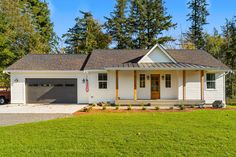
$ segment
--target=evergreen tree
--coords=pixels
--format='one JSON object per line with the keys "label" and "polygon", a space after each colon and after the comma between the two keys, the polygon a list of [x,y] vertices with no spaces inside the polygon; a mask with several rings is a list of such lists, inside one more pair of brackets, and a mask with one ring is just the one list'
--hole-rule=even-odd
{"label": "evergreen tree", "polygon": [[163,32],[166,31],[167,31],[176,26],[176,24],[172,22],[172,16],[168,15],[166,11],[164,0],[146,0],[147,6],[147,21],[146,19],[147,27],[147,31],[146,29],[148,40],[148,46],[146,47],[150,48],[158,42],[158,43],[163,44],[169,41],[173,41],[174,40],[172,37],[168,36],[163,36]]}
{"label": "evergreen tree", "polygon": [[207,17],[209,14],[207,7],[208,5],[207,0],[190,0],[187,4],[189,9],[191,9],[191,13],[187,15],[188,17],[187,21],[191,21],[191,25],[188,32],[187,33],[187,38],[191,43],[195,44],[196,48],[201,49],[204,47],[204,32],[203,34],[204,27],[207,23]]}
{"label": "evergreen tree", "polygon": [[91,13],[87,12],[82,12],[81,10],[81,12],[83,16],[82,18],[78,17],[75,19],[76,23],[74,27],[69,29],[67,33],[63,35],[63,38],[66,38],[65,42],[68,46],[67,45],[66,52],[69,53],[81,53],[86,54],[91,53],[93,49],[101,49],[108,48],[108,46],[111,41],[110,36],[107,35],[102,32],[102,26],[95,20],[94,19]]}
{"label": "evergreen tree", "polygon": [[129,48],[130,41],[129,37],[131,36],[128,33],[127,25],[128,25],[126,16],[127,8],[127,0],[117,0],[116,5],[114,11],[110,14],[110,18],[106,17],[104,18],[107,20],[104,25],[105,29],[106,29],[108,34],[112,37],[112,41],[116,44],[115,48],[118,49],[122,49]]}
{"label": "evergreen tree", "polygon": [[146,31],[147,27],[146,23],[147,15],[146,17],[147,10],[146,12],[147,6],[146,8],[145,0],[134,0],[131,2],[131,6],[130,13],[128,21],[129,25],[127,26],[129,31],[128,31],[131,36],[131,43],[130,47],[132,48],[139,49],[143,49],[147,47],[148,37],[147,35],[146,37]]}
{"label": "evergreen tree", "polygon": [[[223,54],[222,58],[224,63],[229,66],[232,70],[236,70],[236,16],[231,20],[226,20],[226,23],[224,27],[223,25],[223,34],[225,41],[222,47],[222,50],[221,50]],[[232,74],[231,72],[226,78],[226,90],[227,96],[232,97],[233,94],[236,94],[232,92],[235,91],[236,91],[236,74]]]}
{"label": "evergreen tree", "polygon": [[50,12],[48,6],[48,5],[45,1],[37,0],[19,0],[21,1],[22,9],[24,9],[24,12],[28,12],[30,14],[31,18],[33,24],[35,29],[40,33],[41,37],[41,43],[42,41],[45,45],[45,50],[48,54],[51,50],[52,46],[55,46],[56,43],[55,38],[55,34],[53,31],[53,25],[50,19]]}

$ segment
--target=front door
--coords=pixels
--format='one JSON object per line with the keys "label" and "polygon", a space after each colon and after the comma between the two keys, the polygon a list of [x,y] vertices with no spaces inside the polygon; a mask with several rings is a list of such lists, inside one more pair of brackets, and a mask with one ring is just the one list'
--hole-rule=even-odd
{"label": "front door", "polygon": [[160,99],[160,75],[158,74],[152,74],[151,77],[151,99]]}

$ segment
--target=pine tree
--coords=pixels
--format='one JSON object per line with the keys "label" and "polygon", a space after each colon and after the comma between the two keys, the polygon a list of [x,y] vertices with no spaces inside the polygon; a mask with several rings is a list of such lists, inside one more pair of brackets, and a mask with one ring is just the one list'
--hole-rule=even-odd
{"label": "pine tree", "polygon": [[191,43],[195,44],[196,48],[201,49],[204,47],[204,32],[203,34],[204,27],[207,23],[207,17],[209,14],[207,7],[208,5],[207,0],[190,0],[187,4],[189,9],[191,9],[191,13],[188,14],[188,21],[191,21],[191,25],[188,32],[187,33],[187,38]]}
{"label": "pine tree", "polygon": [[44,2],[46,1],[36,0],[19,0],[21,1],[22,9],[24,9],[24,11],[29,13],[31,17],[31,19],[35,29],[40,33],[41,39],[40,39],[45,45],[45,51],[48,53],[52,50],[51,47],[56,45],[55,37],[55,34],[53,31],[53,25],[50,19],[50,12],[48,7],[48,3]]}
{"label": "pine tree", "polygon": [[67,33],[63,35],[63,38],[66,38],[65,43],[68,44],[66,51],[68,53],[80,53],[87,54],[91,53],[93,49],[101,49],[108,48],[109,43],[111,42],[110,36],[107,35],[102,32],[102,26],[95,20],[94,19],[91,13],[87,12],[83,12],[81,11],[83,17],[82,18],[78,17],[75,19],[76,23],[74,27],[69,29]]}
{"label": "pine tree", "polygon": [[127,0],[117,0],[116,3],[115,9],[114,10],[110,15],[110,17],[105,17],[106,21],[104,25],[104,26],[107,31],[107,32],[112,38],[113,43],[117,46],[114,47],[117,49],[122,49],[129,48],[130,41],[129,37],[131,36],[128,34],[127,25],[127,20],[126,16],[127,8]]}
{"label": "pine tree", "polygon": [[148,43],[147,47],[150,48],[158,42],[158,43],[163,44],[169,41],[173,41],[174,40],[172,37],[168,36],[163,36],[163,32],[166,31],[167,31],[176,26],[176,24],[172,22],[172,16],[167,14],[164,1],[162,0],[146,0],[147,6],[147,22],[146,20],[147,26],[147,31]]}
{"label": "pine tree", "polygon": [[[223,57],[222,55],[223,62],[233,70],[235,70],[236,68],[236,15],[232,20],[228,20],[227,18],[225,26],[223,26],[223,35],[225,39],[225,41],[222,47],[222,49]],[[231,74],[226,77],[226,90],[227,96],[232,97],[233,93],[233,91],[236,91],[236,74]]]}
{"label": "pine tree", "polygon": [[173,18],[169,15],[167,15],[165,5],[163,0],[132,0],[131,5],[129,17],[129,22],[128,26],[130,26],[129,29],[132,39],[132,44],[131,48],[149,48],[153,47],[156,43],[164,44],[165,43],[174,40],[169,36],[163,36],[163,31],[167,31],[171,28],[175,27],[176,23],[175,25],[171,20]]}
{"label": "pine tree", "polygon": [[130,13],[128,21],[129,25],[127,26],[129,31],[128,31],[131,36],[131,43],[130,47],[132,48],[139,49],[143,49],[147,47],[148,37],[147,35],[146,37],[146,31],[147,27],[146,22],[147,17],[146,16],[147,10],[146,12],[147,6],[146,8],[145,0],[134,0],[131,2],[131,6]]}

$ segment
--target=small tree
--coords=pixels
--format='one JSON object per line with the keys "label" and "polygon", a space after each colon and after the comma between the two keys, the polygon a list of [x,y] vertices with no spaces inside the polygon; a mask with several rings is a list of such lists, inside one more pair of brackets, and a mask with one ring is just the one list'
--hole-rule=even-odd
{"label": "small tree", "polygon": [[103,49],[108,48],[109,43],[111,42],[111,38],[107,35],[102,32],[102,26],[95,20],[94,19],[91,13],[87,12],[83,12],[81,11],[83,17],[82,18],[78,17],[75,19],[76,23],[74,27],[69,29],[67,33],[63,35],[63,38],[66,38],[65,43],[69,45],[66,48],[66,52],[69,53],[78,53],[87,54],[91,53],[93,49]]}

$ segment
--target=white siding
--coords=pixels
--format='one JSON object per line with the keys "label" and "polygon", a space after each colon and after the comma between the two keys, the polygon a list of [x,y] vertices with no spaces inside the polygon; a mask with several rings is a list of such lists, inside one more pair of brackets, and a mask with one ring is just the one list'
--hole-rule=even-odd
{"label": "white siding", "polygon": [[134,71],[119,71],[119,95],[120,99],[134,99]]}
{"label": "white siding", "polygon": [[204,94],[204,98],[207,104],[212,103],[216,100],[222,100],[225,104],[225,77],[224,73],[216,73],[216,88],[214,89],[207,89],[206,86],[206,72],[205,75],[205,83]]}
{"label": "white siding", "polygon": [[98,73],[105,73],[103,72],[90,72],[89,75],[89,103],[107,102],[109,102],[113,103],[115,100],[115,73],[114,71],[110,71],[106,73],[108,74],[108,80],[107,89],[99,89],[98,82]]}
{"label": "white siding", "polygon": [[200,75],[200,71],[186,71],[186,99],[189,100],[200,100],[201,98],[201,90]]}
{"label": "white siding", "polygon": [[147,56],[146,56],[142,59],[142,63],[152,63],[167,62],[172,62],[170,58],[163,52],[158,48],[156,48],[156,49]]}
{"label": "white siding", "polygon": [[177,72],[178,80],[178,99],[181,100],[183,99],[183,71],[179,71]]}

